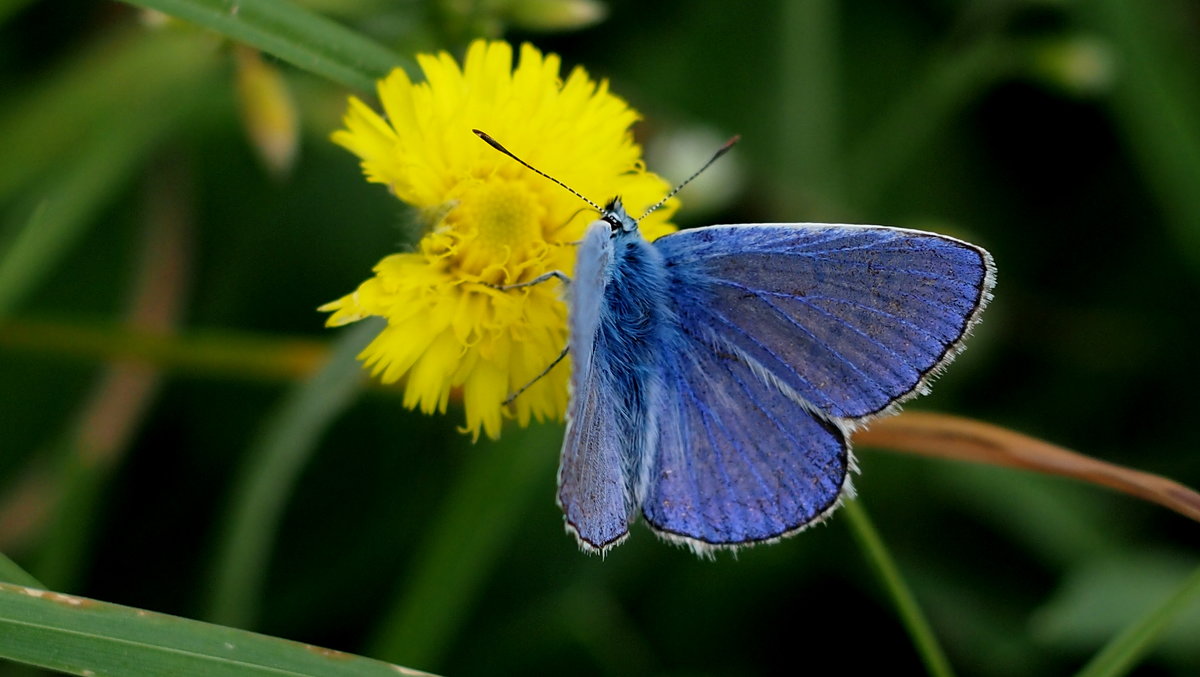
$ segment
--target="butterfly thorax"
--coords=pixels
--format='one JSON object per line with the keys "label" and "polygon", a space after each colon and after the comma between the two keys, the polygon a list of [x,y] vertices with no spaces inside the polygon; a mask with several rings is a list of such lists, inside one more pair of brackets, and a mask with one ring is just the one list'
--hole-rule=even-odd
{"label": "butterfly thorax", "polygon": [[630,478],[636,478],[630,489],[631,499],[640,500],[646,464],[653,456],[651,440],[655,439],[657,416],[651,405],[662,386],[660,360],[666,345],[669,311],[666,302],[666,274],[661,255],[637,230],[637,223],[625,213],[618,200],[614,200],[601,218],[614,228],[611,236],[612,258],[604,291],[605,309],[596,337],[596,347],[609,357],[606,377],[613,392],[623,394],[622,400],[611,404],[618,409],[622,437],[628,441],[627,467]]}

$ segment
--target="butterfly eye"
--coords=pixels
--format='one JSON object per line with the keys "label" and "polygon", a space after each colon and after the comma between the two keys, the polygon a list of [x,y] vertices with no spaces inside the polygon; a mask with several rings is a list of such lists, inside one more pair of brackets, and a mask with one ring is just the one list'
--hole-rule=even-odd
{"label": "butterfly eye", "polygon": [[613,235],[617,234],[624,231],[624,227],[620,219],[614,214],[605,214],[602,218],[602,220],[609,224]]}

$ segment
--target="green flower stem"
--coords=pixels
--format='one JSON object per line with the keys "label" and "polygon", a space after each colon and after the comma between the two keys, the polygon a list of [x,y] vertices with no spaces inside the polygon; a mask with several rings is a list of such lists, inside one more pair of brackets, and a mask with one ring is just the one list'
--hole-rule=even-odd
{"label": "green flower stem", "polygon": [[232,40],[241,42],[273,55],[298,67],[360,91],[372,91],[376,80],[398,66],[413,73],[415,69],[410,61],[357,32],[301,7],[295,3],[281,0],[124,0],[130,4],[157,10],[212,30]]}
{"label": "green flower stem", "polygon": [[849,500],[841,510],[849,521],[854,536],[890,597],[929,674],[941,677],[953,677],[953,670],[916,600],[900,573],[899,569],[870,520],[859,500]]}
{"label": "green flower stem", "polygon": [[356,357],[380,328],[378,321],[366,320],[342,333],[326,365],[310,379],[293,389],[259,431],[238,474],[215,563],[215,585],[207,616],[215,622],[242,627],[252,626],[257,614],[272,543],[287,500],[300,473],[327,427],[356,397],[366,379]]}
{"label": "green flower stem", "polygon": [[[781,67],[781,108],[788,117],[780,123],[780,147],[785,156],[779,159],[789,185],[807,186],[818,211],[843,202],[842,169],[840,131],[840,87],[837,62],[838,7],[832,0],[811,0],[806,2],[786,3],[782,23],[785,47]],[[857,540],[882,581],[929,672],[942,677],[953,675],[950,666],[914,599],[861,505],[850,500],[844,509]],[[844,176],[853,176],[856,186],[862,179],[852,171]]]}
{"label": "green flower stem", "polygon": [[1186,580],[1176,593],[1114,638],[1078,673],[1078,677],[1113,677],[1126,674],[1151,650],[1160,636],[1180,614],[1200,598],[1200,567]]}
{"label": "green flower stem", "polygon": [[561,430],[560,426],[536,425],[527,429],[510,429],[501,443],[477,445],[471,449],[467,465],[431,528],[428,541],[417,551],[422,554],[371,644],[369,655],[417,666],[435,666],[465,620],[469,607],[503,549],[509,547],[521,513],[535,493],[550,495]]}

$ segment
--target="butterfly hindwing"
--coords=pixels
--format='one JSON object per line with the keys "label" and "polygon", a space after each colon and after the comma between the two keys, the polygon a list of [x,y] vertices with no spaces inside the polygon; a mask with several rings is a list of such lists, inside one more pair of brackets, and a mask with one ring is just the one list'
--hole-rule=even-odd
{"label": "butterfly hindwing", "polygon": [[711,547],[733,547],[777,538],[798,530],[830,513],[849,486],[848,473],[851,463],[846,436],[838,426],[811,413],[781,391],[741,357],[712,344],[703,334],[682,326],[664,363],[666,383],[658,410],[658,436],[657,453],[641,509],[648,524],[668,540],[682,541],[701,554]]}
{"label": "butterfly hindwing", "polygon": [[979,247],[944,236],[896,228],[818,224],[751,224],[710,227],[678,232],[655,241],[670,273],[680,325],[706,332],[709,340],[754,362],[794,396],[828,417],[851,420],[871,416],[925,387],[928,378],[953,357],[990,296],[995,271],[989,255]]}
{"label": "butterfly hindwing", "polygon": [[628,533],[630,499],[623,470],[623,444],[610,398],[593,382],[575,390],[560,463],[558,501],[564,512],[567,527],[585,549],[602,551],[620,542]]}
{"label": "butterfly hindwing", "polygon": [[585,549],[603,550],[615,545],[627,535],[631,500],[624,471],[625,443],[618,420],[620,396],[612,390],[610,379],[606,378],[608,357],[596,345],[598,330],[606,312],[605,291],[613,255],[608,228],[590,229],[579,249],[574,279],[568,291],[570,314],[570,350],[572,357],[571,396],[559,471],[558,498],[567,526]]}

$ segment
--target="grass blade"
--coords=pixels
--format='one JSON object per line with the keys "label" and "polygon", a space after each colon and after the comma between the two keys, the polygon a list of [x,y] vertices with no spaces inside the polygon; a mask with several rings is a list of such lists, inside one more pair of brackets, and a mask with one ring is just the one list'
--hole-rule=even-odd
{"label": "grass blade", "polygon": [[841,87],[838,64],[839,24],[839,3],[828,0],[783,3],[781,22],[784,38],[780,43],[782,49],[779,110],[785,117],[779,121],[779,163],[785,174],[782,178],[787,186],[802,186],[818,200],[818,208],[841,202],[841,141],[839,120],[841,115]]}
{"label": "grass blade", "polygon": [[[206,88],[202,86],[211,65],[210,50],[198,47],[193,40],[171,47],[156,38],[137,48],[122,48],[122,54],[141,55],[155,64],[140,76],[121,58],[113,73],[95,74],[114,90],[129,90],[121,102],[126,108],[118,115],[89,117],[75,109],[93,110],[97,107],[90,98],[98,95],[90,84],[78,81],[91,70],[64,78],[64,83],[39,96],[37,108],[0,120],[0,137],[17,139],[0,172],[0,194],[23,189],[32,199],[16,226],[7,228],[0,246],[0,319],[9,314],[38,283],[53,270],[58,260],[92,223],[93,216],[111,200],[140,166],[160,138],[201,100]],[[42,138],[59,139],[54,121],[94,128],[102,117],[105,131],[83,139],[61,158],[57,140],[42,148],[36,144]],[[21,187],[45,165],[55,168],[42,186]],[[62,135],[70,138],[75,131],[67,128]]]}
{"label": "grass blade", "polygon": [[163,124],[113,124],[106,133],[97,137],[47,190],[48,197],[33,212],[31,217],[0,252],[0,318],[9,315],[24,297],[48,275],[71,245],[80,238],[92,221],[91,217],[122,187],[144,158]]}
{"label": "grass blade", "polygon": [[1011,48],[998,37],[986,36],[954,53],[936,56],[918,80],[918,84],[887,107],[876,122],[857,139],[846,160],[846,176],[853,177],[854,201],[861,208],[870,208],[937,134],[972,101],[1011,68]]}
{"label": "grass blade", "polygon": [[369,653],[414,665],[436,665],[463,620],[469,605],[502,548],[506,546],[535,487],[549,488],[562,428],[542,425],[508,432],[502,443],[476,445],[463,475],[450,494],[431,530],[431,539],[421,547],[421,558],[381,627]]}
{"label": "grass blade", "polygon": [[[79,51],[29,87],[9,96],[4,107],[0,107],[0,138],[5,139],[3,160],[0,164],[0,203],[13,204],[36,190],[38,182],[65,174],[60,168],[71,165],[81,154],[81,150],[95,147],[114,125],[121,130],[131,124],[151,126],[166,114],[186,108],[181,104],[194,101],[198,83],[219,62],[212,39],[169,31],[117,30],[92,40]],[[95,133],[103,127],[105,134]]]}
{"label": "grass blade", "polygon": [[1112,677],[1125,674],[1153,647],[1156,641],[1178,615],[1200,597],[1200,568],[1198,568],[1175,593],[1160,606],[1144,616],[1116,637],[1107,645],[1078,673],[1078,677]]}
{"label": "grass blade", "polygon": [[73,674],[87,675],[192,676],[219,677],[284,676],[361,677],[419,673],[370,659],[226,627],[0,582],[0,657]]}
{"label": "grass blade", "polygon": [[1173,3],[1142,3],[1119,0],[1098,0],[1091,3],[1080,3],[1077,9],[1114,46],[1120,69],[1111,102],[1131,153],[1138,160],[1149,187],[1156,195],[1166,217],[1194,262],[1200,262],[1200,200],[1195,189],[1200,183],[1200,99],[1195,84],[1200,75],[1192,51],[1174,28],[1189,21],[1188,13],[1173,11]]}
{"label": "grass blade", "polygon": [[380,328],[376,322],[364,321],[342,334],[323,369],[291,392],[260,432],[248,453],[245,466],[239,474],[216,561],[215,586],[208,615],[214,621],[243,627],[251,625],[256,615],[274,534],[295,481],[327,427],[355,398],[364,384],[365,377],[356,357]]}
{"label": "grass blade", "polygon": [[16,584],[22,586],[41,587],[41,583],[4,554],[0,553],[0,582]]}
{"label": "grass blade", "polygon": [[413,72],[412,64],[385,47],[362,35],[335,22],[289,2],[274,0],[125,0],[131,4],[157,10],[208,28],[230,39],[250,45],[305,70],[359,90],[368,91],[374,87],[374,82],[398,66]]}

